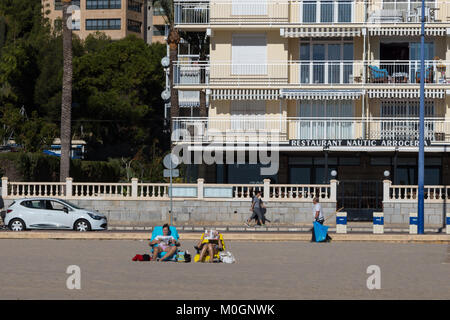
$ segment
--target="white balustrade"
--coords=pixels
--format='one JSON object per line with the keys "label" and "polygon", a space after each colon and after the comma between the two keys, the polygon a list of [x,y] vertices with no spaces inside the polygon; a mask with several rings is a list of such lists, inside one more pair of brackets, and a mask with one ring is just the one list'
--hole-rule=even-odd
{"label": "white balustrade", "polygon": [[[397,146],[414,146],[419,136],[419,119],[410,117],[389,117],[367,118],[337,117],[312,118],[304,117],[254,116],[241,115],[234,117],[188,118],[179,117],[173,119],[173,130],[180,129],[173,138],[173,142],[190,141],[218,142],[237,141],[285,141],[295,139],[374,139],[390,141],[395,141]],[[431,142],[450,142],[450,120],[436,117],[426,117],[425,122],[425,139]]]}
{"label": "white balustrade", "polygon": [[[389,189],[389,201],[404,202],[418,201],[418,186],[404,185],[391,185]],[[424,186],[424,196],[425,202],[442,202],[450,197],[450,187],[444,186]]]}
{"label": "white balustrade", "polygon": [[[176,0],[174,4],[174,17],[176,25],[216,24],[220,25],[235,24],[240,25],[265,24],[319,25],[380,24],[394,24],[404,26],[421,23],[421,1],[409,1],[333,0],[212,0],[208,1],[192,0]],[[425,18],[428,25],[448,21],[450,7],[448,1],[425,0]]]}
{"label": "white balustrade", "polygon": [[[188,88],[203,85],[213,86],[222,85],[229,85],[235,87],[250,85],[262,85],[266,86],[283,85],[309,85],[314,86],[333,85],[372,86],[376,87],[381,85],[400,86],[404,87],[404,84],[420,84],[420,60],[373,60],[369,61],[355,60],[311,60],[269,61],[262,63],[241,64],[230,61],[191,61],[181,60],[174,63],[174,84]],[[444,60],[425,60],[425,84],[447,84],[447,79],[450,75],[450,61]]]}
{"label": "white balustrade", "polygon": [[310,202],[314,197],[318,197],[321,199],[330,199],[331,192],[330,191],[330,185],[320,184],[315,185],[270,185],[270,200],[293,200],[306,202]]}

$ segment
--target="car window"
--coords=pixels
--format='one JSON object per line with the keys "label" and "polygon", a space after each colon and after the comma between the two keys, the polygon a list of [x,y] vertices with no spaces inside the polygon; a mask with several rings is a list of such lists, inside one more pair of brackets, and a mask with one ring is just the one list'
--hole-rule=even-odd
{"label": "car window", "polygon": [[45,209],[48,210],[53,210],[53,207],[51,201],[47,200],[45,200]]}
{"label": "car window", "polygon": [[24,201],[20,204],[23,206],[28,208],[37,209],[43,209],[44,207],[44,201],[42,200],[27,200],[29,201]]}
{"label": "car window", "polygon": [[55,201],[51,201],[50,200],[51,204],[53,210],[58,210],[63,211],[64,207],[65,207],[62,203]]}

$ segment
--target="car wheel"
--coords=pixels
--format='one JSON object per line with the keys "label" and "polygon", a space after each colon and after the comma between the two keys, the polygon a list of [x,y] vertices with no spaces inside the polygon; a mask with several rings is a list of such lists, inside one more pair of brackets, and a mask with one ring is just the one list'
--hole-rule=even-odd
{"label": "car wheel", "polygon": [[9,225],[9,229],[13,231],[24,231],[26,228],[24,221],[20,219],[14,219],[10,221]]}
{"label": "car wheel", "polygon": [[74,229],[75,231],[84,232],[89,231],[91,230],[91,226],[89,222],[87,220],[81,219],[79,220],[77,220],[74,225]]}

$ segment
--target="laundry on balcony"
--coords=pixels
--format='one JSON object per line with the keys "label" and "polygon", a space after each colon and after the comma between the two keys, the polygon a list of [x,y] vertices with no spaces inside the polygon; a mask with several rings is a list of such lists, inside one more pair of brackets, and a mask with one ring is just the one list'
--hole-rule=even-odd
{"label": "laundry on balcony", "polygon": [[[434,76],[433,67],[434,66],[429,66],[429,67],[425,69],[425,75],[424,82],[427,83],[433,83]],[[420,70],[418,71],[416,71],[416,83],[420,83],[421,81],[421,79]]]}
{"label": "laundry on balcony", "polygon": [[376,66],[370,65],[368,66],[369,72],[369,76],[370,82],[375,83],[386,83],[390,81],[390,79],[388,71],[385,69],[381,69]]}
{"label": "laundry on balcony", "polygon": [[367,22],[370,23],[399,23],[404,22],[404,14],[405,13],[400,10],[384,9],[380,9],[382,10],[377,10],[371,13],[369,17]]}

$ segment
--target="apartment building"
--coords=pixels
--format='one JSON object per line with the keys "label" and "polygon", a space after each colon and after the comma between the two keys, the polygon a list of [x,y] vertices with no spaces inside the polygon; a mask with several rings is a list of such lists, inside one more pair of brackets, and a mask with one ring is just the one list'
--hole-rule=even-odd
{"label": "apartment building", "polygon": [[[128,35],[133,34],[144,39],[146,34],[145,21],[144,17],[146,12],[144,4],[144,0],[72,0],[71,5],[76,6],[81,10],[73,12],[72,27],[73,33],[77,35],[82,39],[86,38],[89,34],[97,32],[103,32],[114,40],[122,39]],[[61,24],[62,20],[62,9],[63,5],[61,0],[42,0],[44,15],[49,18],[53,25]]]}
{"label": "apartment building", "polygon": [[[173,80],[178,91],[205,90],[209,99],[208,118],[178,117],[172,120],[174,128],[187,129],[191,134],[189,143],[195,142],[189,150],[204,150],[215,141],[233,140],[235,149],[250,151],[255,144],[266,142],[279,146],[280,161],[278,173],[270,176],[260,176],[260,164],[249,164],[248,153],[244,164],[216,164],[206,166],[205,181],[221,183],[261,183],[264,178],[270,178],[274,184],[322,184],[333,178],[339,179],[341,201],[346,200],[345,206],[374,211],[381,206],[382,180],[388,178],[396,185],[417,185],[419,119],[421,1],[403,0],[213,0],[207,1],[175,0],[175,20],[178,30],[189,31],[204,30],[210,37],[209,61],[178,59]],[[425,185],[448,185],[450,181],[449,159],[450,133],[450,2],[442,0],[425,1]],[[180,144],[188,141],[175,138],[172,143]],[[207,77],[200,77],[202,70]]]}

